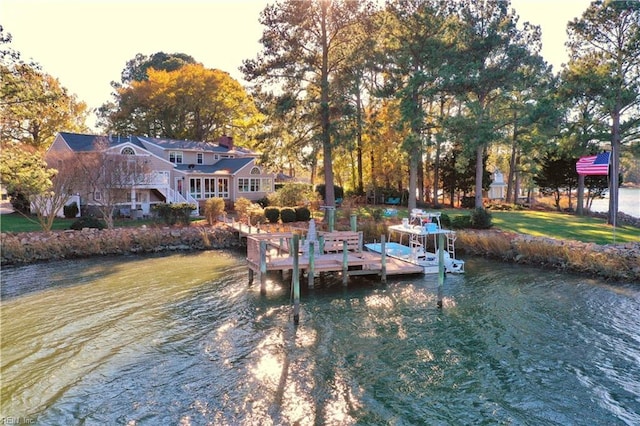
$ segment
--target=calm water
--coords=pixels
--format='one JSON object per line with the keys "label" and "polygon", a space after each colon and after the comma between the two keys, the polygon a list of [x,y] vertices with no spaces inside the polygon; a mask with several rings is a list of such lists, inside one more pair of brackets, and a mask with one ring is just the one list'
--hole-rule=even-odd
{"label": "calm water", "polygon": [[195,254],[133,259],[97,259],[46,264],[2,270],[1,348],[2,400],[0,417],[41,425],[293,425],[496,425],[640,425],[640,285],[610,285],[597,281],[467,258],[467,275],[446,277],[444,309],[436,309],[436,278],[419,276],[392,281],[386,285],[365,280],[351,283],[346,291],[339,284],[323,290],[303,291],[300,325],[293,327],[289,288],[275,277],[269,282],[267,296],[260,296],[259,285],[250,288],[242,255],[207,252]]}
{"label": "calm water", "polygon": [[[634,217],[640,218],[640,188],[619,188],[618,209],[619,211]],[[597,199],[593,201],[591,210],[595,212],[609,212],[609,198]]]}

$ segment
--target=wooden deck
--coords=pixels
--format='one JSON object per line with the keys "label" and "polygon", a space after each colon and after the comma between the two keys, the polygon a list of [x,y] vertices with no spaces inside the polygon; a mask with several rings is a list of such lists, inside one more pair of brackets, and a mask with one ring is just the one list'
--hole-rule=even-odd
{"label": "wooden deck", "polygon": [[[343,274],[343,280],[350,276],[377,275],[386,281],[386,276],[393,275],[400,275],[419,274],[423,272],[420,266],[394,258],[385,256],[383,265],[383,256],[378,253],[363,251],[362,232],[344,231],[327,232],[319,231],[318,236],[321,241],[321,247],[315,248],[312,259],[308,251],[299,253],[297,266],[300,272],[305,272],[313,277],[315,273],[334,272]],[[303,246],[305,229],[288,229],[282,226],[277,226],[271,229],[253,227],[235,222],[226,224],[239,232],[240,238],[247,238],[247,262],[251,272],[259,274],[269,271],[294,271],[294,257],[290,251],[294,232],[302,236],[301,248]]]}

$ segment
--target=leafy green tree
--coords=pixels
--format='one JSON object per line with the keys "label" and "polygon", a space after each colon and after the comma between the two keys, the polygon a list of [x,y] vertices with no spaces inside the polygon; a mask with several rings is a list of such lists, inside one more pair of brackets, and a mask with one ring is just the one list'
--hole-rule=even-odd
{"label": "leafy green tree", "polygon": [[263,49],[256,59],[245,61],[242,68],[246,78],[259,84],[280,84],[280,90],[291,95],[296,99],[304,99],[312,104],[315,118],[314,136],[321,142],[324,174],[327,190],[325,202],[330,206],[335,206],[334,179],[332,164],[331,110],[333,102],[330,97],[332,78],[340,68],[346,65],[345,60],[350,57],[350,48],[355,45],[353,38],[359,34],[355,30],[367,10],[367,4],[363,1],[335,0],[313,0],[307,1],[285,0],[266,7],[261,14],[260,23],[265,26],[262,39]]}
{"label": "leafy green tree", "polygon": [[8,46],[12,39],[11,35],[4,32],[0,25],[0,140],[4,149],[9,141],[32,146],[41,151],[46,150],[53,140],[58,131],[83,131],[87,129],[85,122],[87,115],[86,103],[78,101],[76,96],[68,93],[67,89],[61,86],[57,79],[43,72],[38,64],[22,62],[20,53]]}
{"label": "leafy green tree", "polygon": [[[121,85],[127,85],[134,81],[143,81],[148,80],[148,70],[152,68],[158,71],[165,71],[169,72],[177,70],[185,65],[197,63],[194,58],[189,55],[182,53],[177,53],[169,54],[162,52],[158,52],[149,56],[139,53],[132,59],[128,61],[121,74]],[[113,87],[121,87],[116,83],[111,82]]]}
{"label": "leafy green tree", "polygon": [[[610,175],[618,177],[620,169],[621,146],[636,138],[640,124],[640,3],[636,1],[606,1],[598,0],[591,3],[582,16],[569,23],[568,29],[570,54],[571,61],[588,60],[593,66],[585,70],[598,89],[600,107],[608,114],[610,123],[610,138],[612,158]],[[615,225],[617,221],[618,203],[618,178],[610,179],[609,217],[608,222]]]}
{"label": "leafy green tree", "polygon": [[416,195],[418,188],[418,176],[428,132],[426,116],[427,105],[433,100],[441,89],[442,70],[446,68],[446,58],[452,46],[445,38],[447,21],[441,7],[444,3],[432,1],[415,0],[402,2],[391,2],[387,4],[387,12],[390,19],[386,26],[386,36],[381,47],[387,77],[386,92],[392,94],[400,101],[401,120],[398,124],[408,130],[403,141],[403,147],[408,156],[409,164],[409,194],[408,205],[410,209],[416,207]]}
{"label": "leafy green tree", "polygon": [[562,193],[566,191],[569,198],[569,207],[572,207],[571,198],[572,189],[576,188],[577,184],[577,175],[575,172],[575,158],[565,153],[564,154],[555,150],[551,150],[546,153],[542,163],[542,167],[538,174],[534,177],[534,181],[544,195],[554,195],[555,206],[558,211],[561,211],[560,200],[561,202]]}
{"label": "leafy green tree", "polygon": [[466,148],[475,152],[476,158],[475,203],[476,207],[482,207],[482,184],[483,180],[482,159],[488,146],[498,138],[498,131],[507,125],[506,115],[496,113],[501,99],[521,81],[524,65],[537,60],[536,54],[540,47],[540,33],[538,28],[526,24],[522,30],[517,28],[517,17],[509,9],[510,1],[490,2],[477,2],[473,0],[461,0],[447,4],[457,19],[453,30],[456,40],[457,52],[449,67],[448,83],[451,91],[463,102],[464,107],[462,116],[454,122],[459,126],[457,133],[461,135],[467,144]]}

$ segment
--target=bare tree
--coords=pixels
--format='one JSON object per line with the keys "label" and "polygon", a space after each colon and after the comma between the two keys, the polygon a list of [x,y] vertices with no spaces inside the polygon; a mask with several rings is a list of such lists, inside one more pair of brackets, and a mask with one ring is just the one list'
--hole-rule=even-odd
{"label": "bare tree", "polygon": [[109,229],[114,227],[113,219],[117,208],[127,204],[133,207],[136,203],[136,187],[150,182],[152,178],[147,156],[143,156],[122,154],[108,149],[109,144],[107,139],[98,142],[93,151],[79,155],[77,165],[82,177],[85,188],[85,195],[91,199],[91,203],[96,207]]}

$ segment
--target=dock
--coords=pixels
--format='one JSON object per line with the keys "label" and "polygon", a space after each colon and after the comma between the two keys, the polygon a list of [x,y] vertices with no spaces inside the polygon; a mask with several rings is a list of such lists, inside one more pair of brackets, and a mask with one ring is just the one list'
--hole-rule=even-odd
{"label": "dock", "polygon": [[[347,286],[350,276],[379,276],[382,283],[386,282],[388,275],[423,274],[423,267],[385,254],[386,236],[382,234],[380,242],[380,253],[364,251],[363,236],[361,231],[356,231],[355,215],[351,215],[351,231],[334,231],[329,220],[329,231],[316,231],[315,222],[311,221],[308,229],[287,229],[280,225],[275,228],[264,229],[235,222],[225,223],[239,233],[239,239],[246,238],[247,254],[247,263],[249,270],[249,285],[253,283],[255,274],[259,277],[261,294],[266,294],[266,279],[268,271],[291,272],[291,285],[293,297],[293,320],[295,325],[299,324],[300,308],[300,278],[306,274],[309,288],[314,288],[316,274],[337,273],[341,275],[343,286]],[[444,279],[443,243],[440,239],[439,252],[440,265],[438,277],[438,307],[442,309],[442,286]]]}
{"label": "dock", "polygon": [[[250,226],[236,222],[226,224],[239,233],[240,238],[246,238],[247,254],[247,262],[252,280],[254,274],[259,275],[267,271],[294,271],[294,257],[291,250],[294,234],[300,238],[301,245],[297,259],[299,271],[314,277],[316,272],[332,272],[342,274],[345,285],[349,276],[379,275],[386,282],[386,276],[416,274],[422,273],[422,268],[414,264],[380,254],[363,250],[362,232],[348,231],[318,232],[318,244],[304,249],[306,241],[305,236],[306,230],[292,229],[283,231],[284,227],[274,227],[273,230]],[[309,282],[309,287],[313,287],[313,283]]]}

